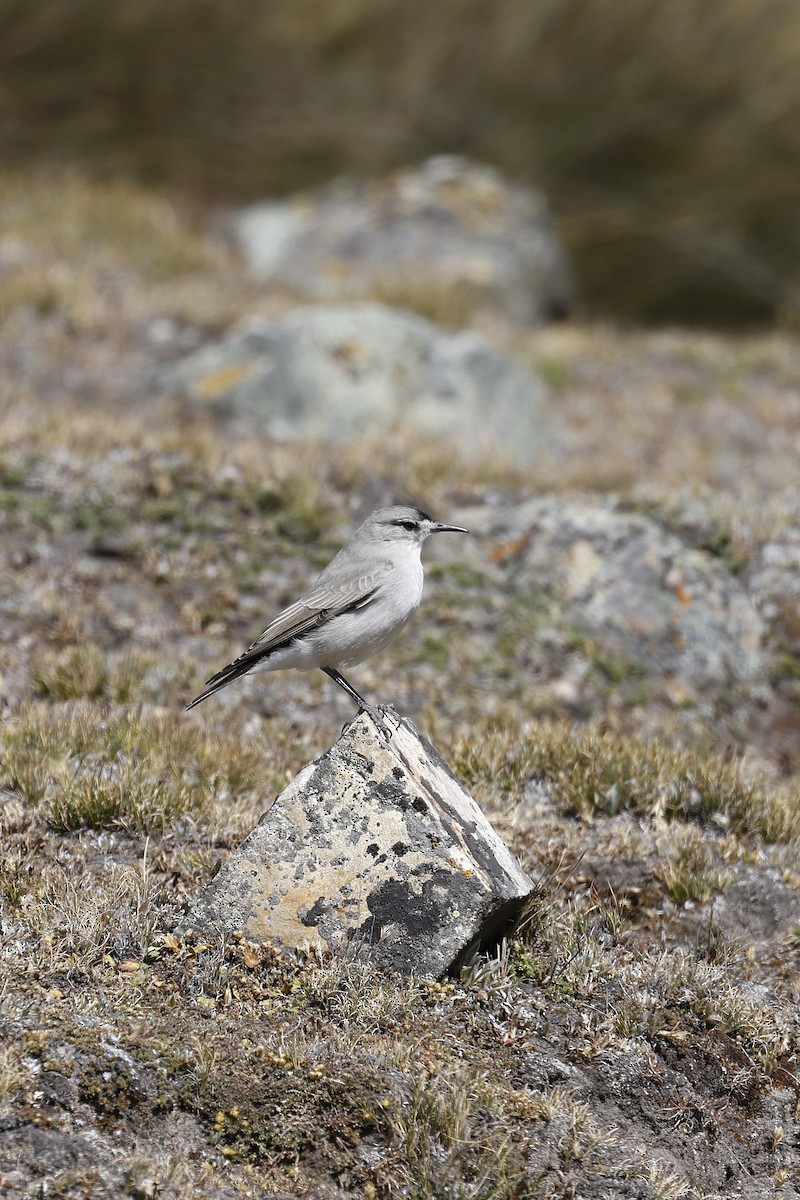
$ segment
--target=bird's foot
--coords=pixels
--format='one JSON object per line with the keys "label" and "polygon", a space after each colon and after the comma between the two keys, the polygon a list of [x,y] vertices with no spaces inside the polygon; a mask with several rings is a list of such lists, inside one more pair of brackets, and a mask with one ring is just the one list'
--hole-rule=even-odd
{"label": "bird's foot", "polygon": [[[366,712],[370,717],[387,742],[392,740],[394,731],[385,719],[389,713],[393,714],[399,729],[400,719],[393,705],[379,706],[366,703],[359,704],[357,717]],[[352,723],[352,718],[342,726],[342,734],[346,731]]]}
{"label": "bird's foot", "polygon": [[388,723],[386,718],[390,712],[397,722],[397,728],[399,728],[400,722],[393,705],[382,706],[370,705],[365,705],[359,710],[368,713],[377,727],[383,735],[387,742],[392,740],[394,731]]}

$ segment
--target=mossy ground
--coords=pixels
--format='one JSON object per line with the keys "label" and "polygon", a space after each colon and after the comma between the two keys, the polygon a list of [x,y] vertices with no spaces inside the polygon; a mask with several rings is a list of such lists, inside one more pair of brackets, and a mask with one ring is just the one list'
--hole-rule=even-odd
{"label": "mossy ground", "polygon": [[[362,507],[409,493],[446,518],[488,495],[530,494],[532,482],[494,463],[470,473],[438,449],[410,446],[400,475],[396,447],[363,444],[346,453],[270,445],[164,401],[151,388],[152,318],[189,331],[220,327],[255,304],[233,265],[167,220],[183,249],[148,241],[156,200],[138,192],[121,199],[137,238],[104,227],[74,244],[50,230],[76,281],[47,306],[14,298],[1,346],[0,504],[3,723],[0,730],[3,944],[0,1173],[11,1194],[213,1196],[349,1192],[360,1197],[793,1196],[796,1189],[800,892],[798,766],[786,742],[737,722],[737,696],[721,696],[718,708],[630,700],[631,669],[560,625],[551,597],[516,594],[486,554],[486,569],[463,562],[455,545],[432,551],[424,609],[406,637],[357,671],[359,685],[411,714],[462,778],[539,884],[537,902],[506,942],[453,980],[431,985],[389,977],[352,955],[278,954],[236,940],[218,947],[175,936],[183,907],[292,775],[331,743],[351,709],[321,675],[252,678],[188,715],[181,707],[328,559]],[[533,335],[517,350],[548,367],[556,436],[535,488],[562,491],[619,489],[622,497],[743,572],[758,546],[790,529],[796,510],[796,347],[778,337],[747,341],[577,328]],[[552,690],[552,673],[577,657],[597,681],[590,710],[576,713]],[[104,270],[125,275],[126,304],[80,308]],[[797,678],[786,670],[761,700],[797,717]],[[95,221],[91,187],[81,183],[68,201],[69,222]],[[798,652],[797,630],[785,613],[775,633],[776,663]]]}

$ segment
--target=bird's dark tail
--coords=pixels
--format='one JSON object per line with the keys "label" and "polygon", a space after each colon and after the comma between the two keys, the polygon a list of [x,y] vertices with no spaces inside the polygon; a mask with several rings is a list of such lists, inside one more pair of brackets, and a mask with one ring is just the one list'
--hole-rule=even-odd
{"label": "bird's dark tail", "polygon": [[229,664],[219,672],[207,680],[208,687],[200,694],[185,706],[185,711],[189,711],[206,699],[237,679],[248,673],[259,660],[251,658],[247,663],[240,663],[238,659]]}
{"label": "bird's dark tail", "polygon": [[[293,643],[297,636],[297,630],[280,641],[264,641],[265,634],[240,655],[207,680],[208,687],[185,707],[186,712],[191,709],[230,683],[248,673],[259,663],[269,658],[276,652]],[[324,616],[324,612],[319,612],[306,622],[302,631],[318,624]]]}
{"label": "bird's dark tail", "polygon": [[189,703],[185,707],[185,711],[189,711],[206,699],[224,687],[227,682],[231,682],[231,680],[227,680],[208,688],[196,697]]}

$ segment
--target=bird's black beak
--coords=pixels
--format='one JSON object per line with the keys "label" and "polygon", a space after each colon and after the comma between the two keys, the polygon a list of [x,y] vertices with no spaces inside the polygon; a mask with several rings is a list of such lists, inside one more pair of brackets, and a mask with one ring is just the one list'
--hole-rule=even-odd
{"label": "bird's black beak", "polygon": [[465,528],[439,522],[431,522],[430,533],[447,532],[454,532],[469,533],[469,531]]}

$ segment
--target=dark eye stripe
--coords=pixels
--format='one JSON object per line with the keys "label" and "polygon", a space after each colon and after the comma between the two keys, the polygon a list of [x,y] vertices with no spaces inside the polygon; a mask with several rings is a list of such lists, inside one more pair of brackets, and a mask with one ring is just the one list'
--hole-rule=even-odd
{"label": "dark eye stripe", "polygon": [[396,526],[401,527],[409,531],[414,530],[418,528],[418,522],[408,519],[397,519],[392,522]]}

